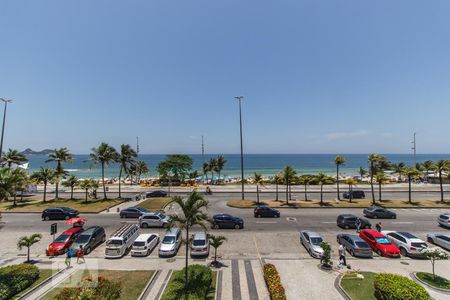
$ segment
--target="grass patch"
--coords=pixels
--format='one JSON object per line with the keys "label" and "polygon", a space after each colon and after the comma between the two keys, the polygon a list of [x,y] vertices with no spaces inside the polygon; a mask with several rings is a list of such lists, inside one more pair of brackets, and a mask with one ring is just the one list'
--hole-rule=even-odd
{"label": "grass patch", "polygon": [[[323,201],[323,205],[321,205],[319,200],[303,201],[305,200],[290,200],[288,205],[285,200],[281,201],[269,200],[260,201],[260,203],[275,208],[282,208],[286,207],[297,208],[318,208],[325,207],[348,208],[364,208],[372,205],[372,200],[368,199],[354,199],[351,203],[347,200],[342,200],[338,202],[329,200]],[[381,201],[376,201],[376,205],[388,208],[450,208],[450,202],[441,203],[440,201],[434,200],[414,200],[411,204],[404,200],[385,200]],[[238,208],[254,208],[258,204],[253,200],[238,200],[234,199],[227,202],[227,206]]]}
{"label": "grass patch", "polygon": [[53,270],[51,269],[39,269],[39,277],[30,287],[15,295],[12,299],[16,299],[18,298],[33,288],[41,283],[48,278],[53,275]]}
{"label": "grass patch", "polygon": [[[177,277],[180,278],[184,278],[184,272],[185,271],[181,270],[179,271],[175,271],[172,273],[168,283],[161,298],[161,300],[165,300],[172,299],[169,295],[172,290],[176,289],[177,284],[174,279]],[[216,290],[217,271],[211,271],[211,283],[209,291],[209,295],[206,297],[199,298],[193,295],[189,295],[189,300],[206,299],[204,300],[210,299],[214,299],[214,297]]]}
{"label": "grass patch", "polygon": [[41,213],[45,209],[49,207],[58,206],[63,206],[71,208],[79,211],[82,213],[97,213],[102,211],[106,209],[119,204],[124,201],[120,199],[88,199],[87,203],[84,199],[77,199],[69,200],[71,199],[48,200],[45,203],[41,200],[34,200],[28,199],[21,202],[17,202],[17,206],[13,206],[13,201],[4,201],[0,203],[0,212],[20,212]]}
{"label": "grass patch", "polygon": [[450,280],[447,279],[436,275],[436,278],[433,277],[433,274],[425,272],[419,272],[415,274],[419,279],[426,283],[430,285],[438,288],[450,290]]}
{"label": "grass patch", "polygon": [[367,272],[361,272],[365,279],[360,279],[356,277],[356,272],[346,272],[342,278],[341,282],[341,286],[346,292],[353,300],[367,300],[376,299],[374,295],[375,290],[374,287],[374,277],[377,273]]}
{"label": "grass patch", "polygon": [[[98,276],[102,276],[111,281],[121,282],[122,291],[121,295],[120,300],[137,299],[150,279],[154,272],[155,271],[128,271],[106,270],[98,270]],[[73,274],[67,279],[48,293],[41,299],[46,300],[52,300],[58,294],[59,294],[64,287],[72,287],[85,277],[90,275],[90,272],[87,270],[82,271],[80,270]]]}
{"label": "grass patch", "polygon": [[153,198],[150,198],[138,204],[137,206],[145,208],[149,210],[150,211],[160,211],[164,210],[164,207],[173,199],[170,197],[157,197]]}

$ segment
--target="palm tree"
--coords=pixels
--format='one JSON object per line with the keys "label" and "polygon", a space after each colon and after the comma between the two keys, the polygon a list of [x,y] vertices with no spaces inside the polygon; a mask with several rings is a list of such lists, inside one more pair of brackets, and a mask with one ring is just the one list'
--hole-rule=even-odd
{"label": "palm tree", "polygon": [[217,169],[217,159],[215,158],[211,158],[209,161],[209,170],[211,173],[211,184],[214,184],[214,175],[213,177],[214,171],[218,170]]}
{"label": "palm tree", "polygon": [[298,183],[304,186],[304,193],[305,201],[308,201],[308,197],[307,188],[310,184],[314,183],[315,178],[313,177],[315,176],[307,175],[303,175],[298,178]]}
{"label": "palm tree", "polygon": [[409,198],[409,202],[411,205],[412,201],[412,189],[411,185],[412,179],[418,178],[419,177],[421,173],[420,171],[413,167],[408,167],[404,169],[404,174],[408,179],[408,184],[409,188],[408,192]]}
{"label": "palm tree", "polygon": [[8,167],[3,167],[5,168],[0,168],[0,200],[8,200],[12,196],[14,197],[14,201],[13,205],[16,206],[16,196],[18,191],[23,189],[27,181],[27,174],[24,170],[18,169],[12,169]]}
{"label": "palm tree", "polygon": [[357,182],[355,179],[351,178],[347,178],[345,181],[345,182],[348,186],[349,190],[349,200],[350,204],[352,201],[353,195],[352,191],[353,193],[353,187],[356,186]]}
{"label": "palm tree", "polygon": [[370,167],[370,180],[372,199],[373,203],[375,203],[375,199],[374,184],[374,178],[375,174],[379,171],[379,164],[383,163],[381,162],[386,160],[384,158],[384,157],[378,154],[371,154],[368,158],[369,163]]}
{"label": "palm tree", "polygon": [[22,197],[23,195],[23,191],[25,187],[28,182],[28,173],[21,169],[17,168],[10,171],[10,179],[12,183],[13,201],[13,206],[17,206],[17,200],[16,202],[17,197],[17,193],[18,191],[22,191]]}
{"label": "palm tree", "polygon": [[122,174],[123,172],[128,173],[131,165],[133,165],[137,156],[137,152],[133,149],[132,149],[130,145],[126,144],[122,144],[120,153],[118,157],[118,162],[120,166],[119,173],[119,184],[118,188],[119,192],[119,198],[121,198],[121,182]]}
{"label": "palm tree", "polygon": [[204,162],[202,167],[203,173],[206,177],[206,184],[208,181],[208,172],[210,171],[210,167],[208,162]]}
{"label": "palm tree", "polygon": [[13,149],[9,149],[6,153],[2,153],[1,161],[6,163],[8,167],[11,167],[13,163],[14,164],[20,165],[28,161],[28,160],[25,155],[17,150]]}
{"label": "palm tree", "polygon": [[210,244],[214,249],[214,260],[212,264],[213,265],[218,265],[217,256],[217,249],[222,245],[224,241],[227,241],[227,238],[223,236],[219,236],[211,235],[209,237]]}
{"label": "palm tree", "polygon": [[225,164],[227,161],[224,157],[223,155],[218,155],[217,160],[217,169],[216,169],[218,173],[219,181],[220,183],[221,178],[220,176],[221,172],[224,168]]}
{"label": "palm tree", "polygon": [[92,182],[94,182],[90,179],[83,179],[79,184],[80,189],[86,190],[85,191],[85,203],[89,202],[88,201],[88,192],[91,187],[92,189]]}
{"label": "palm tree", "polygon": [[359,170],[359,174],[361,178],[361,182],[363,178],[368,172],[368,171],[362,167],[360,167]]}
{"label": "palm tree", "polygon": [[35,181],[38,184],[43,183],[44,187],[43,202],[46,202],[47,184],[53,180],[55,176],[56,173],[54,169],[50,168],[45,168],[41,167],[39,171],[34,172],[31,176],[31,179]]}
{"label": "palm tree", "polygon": [[402,179],[402,175],[405,167],[405,164],[402,162],[399,163],[393,164],[392,163],[392,167],[393,171],[399,175],[399,178],[398,178],[401,183]]}
{"label": "palm tree", "polygon": [[256,173],[255,171],[253,181],[256,185],[257,197],[257,202],[258,206],[260,202],[259,199],[259,187],[260,185],[264,185],[264,183],[262,175],[260,173]]}
{"label": "palm tree", "polygon": [[140,183],[140,179],[142,174],[147,174],[149,171],[149,169],[146,163],[147,162],[141,161],[136,161],[134,165],[134,170],[136,174],[137,183]]}
{"label": "palm tree", "polygon": [[279,184],[283,183],[283,181],[282,174],[279,173],[274,176],[274,182],[276,186],[276,201],[279,201]]}
{"label": "palm tree", "polygon": [[90,159],[92,162],[92,166],[94,166],[101,163],[102,180],[104,199],[107,199],[106,188],[104,177],[104,169],[112,162],[117,162],[118,160],[118,155],[117,151],[106,143],[101,143],[98,148],[92,148],[92,152],[90,155]]}
{"label": "palm tree", "polygon": [[196,225],[206,229],[206,223],[208,220],[208,216],[204,210],[208,207],[208,201],[200,194],[195,190],[191,192],[188,198],[184,199],[178,196],[173,198],[172,202],[178,205],[182,212],[171,216],[170,221],[169,228],[177,225],[180,229],[185,229],[186,233],[185,244],[186,242],[185,261],[185,288],[187,291],[188,283],[188,269],[189,231],[192,226]]}
{"label": "palm tree", "polygon": [[63,183],[62,182],[63,186],[68,187],[71,189],[71,196],[70,198],[71,200],[75,198],[73,198],[74,189],[79,183],[79,179],[74,175],[70,175]]}
{"label": "palm tree", "polygon": [[316,182],[320,185],[320,204],[321,206],[324,204],[323,199],[323,185],[327,184],[331,184],[333,181],[333,179],[329,176],[321,172],[315,178]]}
{"label": "palm tree", "polygon": [[286,204],[289,204],[289,200],[291,199],[291,191],[290,186],[292,182],[296,175],[296,171],[290,166],[289,165],[285,167],[283,171],[283,178],[286,185]]}
{"label": "palm tree", "polygon": [[443,204],[444,200],[443,181],[443,172],[449,171],[450,169],[450,161],[448,160],[440,160],[433,165],[433,170],[438,173],[439,177],[440,190],[441,196],[441,201]]}
{"label": "palm tree", "polygon": [[427,160],[422,163],[422,165],[423,169],[425,173],[425,175],[424,173],[426,179],[428,180],[428,175],[429,171],[432,171],[433,169],[433,161],[429,160]]}
{"label": "palm tree", "polygon": [[55,199],[59,199],[59,193],[58,188],[60,180],[58,179],[63,178],[64,178],[67,173],[65,172],[63,164],[66,163],[72,163],[73,161],[73,157],[72,155],[66,147],[56,149],[51,153],[47,156],[50,157],[45,161],[46,163],[51,162],[56,162],[55,176],[54,181],[55,179],[55,184],[56,190],[55,195]]}
{"label": "palm tree", "polygon": [[[375,174],[375,180],[378,184],[379,188],[379,201],[382,201],[382,185],[388,182],[388,178],[385,176],[384,172],[380,171]],[[373,201],[374,206],[375,205],[375,201]]]}
{"label": "palm tree", "polygon": [[345,157],[341,156],[337,155],[339,156],[336,156],[334,161],[336,166],[336,176],[337,194],[337,199],[340,200],[339,180],[339,168],[340,166],[345,164]]}
{"label": "palm tree", "polygon": [[41,240],[42,236],[41,234],[37,233],[36,233],[29,236],[23,236],[18,240],[17,245],[17,246],[20,251],[24,247],[28,248],[27,249],[27,261],[25,262],[30,262],[30,250],[31,246],[37,243]]}

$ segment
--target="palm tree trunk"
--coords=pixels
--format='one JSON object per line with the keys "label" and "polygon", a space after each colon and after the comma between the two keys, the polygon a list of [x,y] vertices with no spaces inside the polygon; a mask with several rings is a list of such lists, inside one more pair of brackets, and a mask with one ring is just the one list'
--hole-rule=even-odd
{"label": "palm tree trunk", "polygon": [[442,172],[440,169],[439,174],[439,180],[440,186],[441,200],[442,204],[444,201],[444,196],[443,187],[442,176]]}
{"label": "palm tree trunk", "polygon": [[30,247],[27,247],[27,262],[30,262]]}
{"label": "palm tree trunk", "polygon": [[104,177],[104,164],[102,161],[102,179],[103,189],[104,195],[104,199],[107,199],[106,189]]}
{"label": "palm tree trunk", "polygon": [[292,200],[291,189],[291,184],[289,184],[289,200]]}
{"label": "palm tree trunk", "polygon": [[16,199],[17,195],[16,197],[16,191],[14,191],[13,202],[13,206],[16,206]]}
{"label": "palm tree trunk", "polygon": [[21,197],[20,201],[23,202],[24,193],[24,189],[22,189],[21,192]]}
{"label": "palm tree trunk", "polygon": [[289,185],[287,179],[286,182],[286,204],[289,204],[289,197],[288,193]]}
{"label": "palm tree trunk", "polygon": [[307,186],[305,183],[304,187],[305,201],[308,201],[307,190]]}
{"label": "palm tree trunk", "polygon": [[276,201],[279,201],[278,184],[278,182],[276,182]]}
{"label": "palm tree trunk", "polygon": [[352,186],[353,185],[349,184],[349,203],[353,202],[352,201],[352,195],[353,197],[352,190]]}
{"label": "palm tree trunk", "polygon": [[371,191],[373,204],[375,205],[375,195],[373,182],[373,178],[374,174],[373,175],[374,169],[373,162],[371,162],[370,177]]}
{"label": "palm tree trunk", "polygon": [[380,181],[379,186],[379,200],[381,203],[382,199],[382,191],[381,193],[382,185]]}
{"label": "palm tree trunk", "polygon": [[336,168],[336,172],[337,176],[336,176],[337,192],[337,199],[340,200],[340,196],[339,181],[339,166],[337,163]]}
{"label": "palm tree trunk", "polygon": [[411,205],[412,201],[412,197],[411,184],[411,177],[408,177],[409,191],[408,190],[409,198],[409,202]]}
{"label": "palm tree trunk", "polygon": [[118,187],[119,195],[119,200],[121,197],[121,180],[122,172],[123,168],[122,165],[121,165],[119,173],[119,183]]}
{"label": "palm tree trunk", "polygon": [[58,187],[59,189],[59,181],[56,181],[55,186],[56,189],[55,194],[55,200],[58,200],[59,196]]}
{"label": "palm tree trunk", "polygon": [[85,201],[87,204],[88,200],[88,189],[85,189]]}
{"label": "palm tree trunk", "polygon": [[46,202],[46,194],[47,186],[47,182],[44,182],[44,191],[43,198],[43,202]]}
{"label": "palm tree trunk", "polygon": [[217,248],[214,248],[214,262],[217,263]]}
{"label": "palm tree trunk", "polygon": [[256,185],[257,195],[257,203],[259,206],[259,189],[258,185]]}
{"label": "palm tree trunk", "polygon": [[190,225],[186,226],[186,241],[185,258],[185,299],[189,298],[188,297],[187,291],[188,287],[188,258],[189,240],[189,226]]}
{"label": "palm tree trunk", "polygon": [[320,187],[320,205],[323,205],[323,184],[321,184]]}
{"label": "palm tree trunk", "polygon": [[220,184],[220,170],[219,168],[218,175],[218,181]]}
{"label": "palm tree trunk", "polygon": [[74,187],[72,184],[71,189],[71,200],[73,200]]}

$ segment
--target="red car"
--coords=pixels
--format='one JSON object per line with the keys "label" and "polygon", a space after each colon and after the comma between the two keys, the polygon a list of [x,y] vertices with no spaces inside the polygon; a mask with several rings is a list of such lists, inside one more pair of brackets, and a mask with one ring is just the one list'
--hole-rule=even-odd
{"label": "red car", "polygon": [[81,227],[74,227],[69,229],[64,232],[59,236],[50,244],[46,250],[46,254],[47,256],[51,256],[63,254],[67,251],[76,238],[78,237],[80,233],[84,231],[85,230]]}
{"label": "red car", "polygon": [[400,257],[400,253],[398,248],[393,244],[382,234],[377,231],[369,229],[365,229],[360,232],[359,236],[368,243],[374,252],[381,256],[394,257]]}

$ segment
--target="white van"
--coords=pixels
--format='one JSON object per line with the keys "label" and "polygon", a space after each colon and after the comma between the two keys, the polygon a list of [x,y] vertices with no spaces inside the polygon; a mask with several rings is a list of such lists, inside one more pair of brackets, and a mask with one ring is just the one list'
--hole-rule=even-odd
{"label": "white van", "polygon": [[151,251],[155,248],[159,241],[159,235],[154,233],[149,233],[151,234],[141,234],[134,242],[132,246],[131,252],[131,256],[145,256],[149,255]]}
{"label": "white van", "polygon": [[135,240],[139,234],[139,228],[137,224],[124,224],[106,241],[105,258],[121,258],[127,251],[132,245]]}

